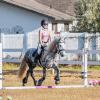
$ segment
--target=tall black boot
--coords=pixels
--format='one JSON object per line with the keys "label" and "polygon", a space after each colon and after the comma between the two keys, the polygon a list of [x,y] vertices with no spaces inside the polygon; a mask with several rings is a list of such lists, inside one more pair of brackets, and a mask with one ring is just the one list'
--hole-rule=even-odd
{"label": "tall black boot", "polygon": [[38,55],[37,51],[33,57],[32,55],[32,59],[31,59],[33,63],[34,61],[36,64],[38,56]]}

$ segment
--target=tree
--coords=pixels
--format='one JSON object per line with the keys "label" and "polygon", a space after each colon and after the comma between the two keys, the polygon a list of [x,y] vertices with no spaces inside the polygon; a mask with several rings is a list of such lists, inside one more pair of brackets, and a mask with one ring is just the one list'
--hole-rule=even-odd
{"label": "tree", "polygon": [[78,22],[77,23],[77,27],[76,25],[75,30],[81,32],[79,31],[84,32],[89,32],[89,33],[93,32],[97,33],[95,32],[100,32],[100,0],[78,0],[80,1],[76,2],[75,6],[75,10],[76,18]]}

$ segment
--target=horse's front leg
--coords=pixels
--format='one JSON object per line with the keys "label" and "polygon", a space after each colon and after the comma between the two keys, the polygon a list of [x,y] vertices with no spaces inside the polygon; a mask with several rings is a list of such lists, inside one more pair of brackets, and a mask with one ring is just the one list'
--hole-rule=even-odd
{"label": "horse's front leg", "polygon": [[38,80],[37,85],[37,86],[41,86],[46,77],[46,68],[43,68],[43,77]]}
{"label": "horse's front leg", "polygon": [[59,68],[57,64],[53,64],[53,67],[55,71],[55,75],[56,74],[54,79],[55,81],[55,83],[56,85],[60,83],[60,72]]}
{"label": "horse's front leg", "polygon": [[26,75],[22,81],[23,84],[21,85],[25,86],[26,82],[27,83],[29,75],[29,69],[26,74]]}

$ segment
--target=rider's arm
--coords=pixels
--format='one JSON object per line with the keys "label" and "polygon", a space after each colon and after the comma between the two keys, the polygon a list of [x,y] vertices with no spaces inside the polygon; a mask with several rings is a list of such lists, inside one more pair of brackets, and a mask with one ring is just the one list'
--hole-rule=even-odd
{"label": "rider's arm", "polygon": [[42,34],[40,30],[39,33],[39,42],[42,46]]}
{"label": "rider's arm", "polygon": [[51,38],[52,34],[50,30],[49,32],[49,42],[51,42]]}
{"label": "rider's arm", "polygon": [[51,42],[51,35],[49,33],[49,42]]}

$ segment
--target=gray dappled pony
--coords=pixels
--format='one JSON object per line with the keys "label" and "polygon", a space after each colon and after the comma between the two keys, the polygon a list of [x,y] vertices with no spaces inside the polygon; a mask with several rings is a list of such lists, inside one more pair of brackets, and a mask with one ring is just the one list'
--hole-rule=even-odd
{"label": "gray dappled pony", "polygon": [[[53,68],[55,70],[55,74],[56,74],[54,78],[55,82],[55,84],[59,84],[60,82],[60,72],[57,61],[56,60],[57,55],[59,54],[60,56],[64,56],[64,51],[65,53],[64,46],[64,41],[63,43],[61,38],[56,38],[43,50],[42,54],[38,55],[40,56],[35,59],[38,59],[33,61],[35,62],[32,62],[32,57],[34,57],[34,54],[37,53],[37,49],[29,49],[25,54],[20,65],[19,73],[18,75],[20,79],[21,77],[22,81],[22,83],[24,87],[27,82],[29,76],[30,74],[32,78],[35,86],[41,86],[46,77],[46,69],[51,68]],[[42,78],[40,78],[37,82],[37,79],[36,81],[34,75],[33,71],[34,73],[33,69],[37,66],[41,66],[43,69],[43,74]]]}

